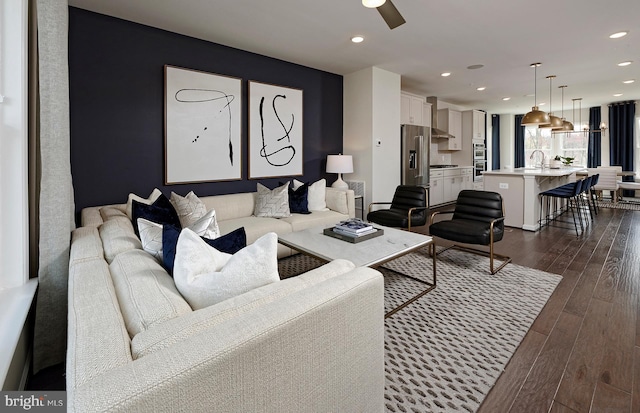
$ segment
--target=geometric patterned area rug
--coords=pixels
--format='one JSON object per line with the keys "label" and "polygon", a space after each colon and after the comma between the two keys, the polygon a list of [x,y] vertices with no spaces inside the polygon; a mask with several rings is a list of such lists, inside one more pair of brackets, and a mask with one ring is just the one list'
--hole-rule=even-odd
{"label": "geometric patterned area rug", "polygon": [[[454,250],[448,250],[437,257],[437,287],[385,320],[385,403],[387,412],[475,412],[491,389],[526,333],[562,277],[510,263],[495,275],[490,275],[488,258]],[[431,281],[431,259],[424,248],[387,263],[380,269],[385,279],[385,313],[411,298],[425,288],[424,284],[385,269],[385,267]],[[322,263],[314,259],[299,254],[279,262],[280,277],[301,273]]]}
{"label": "geometric patterned area rug", "polygon": [[[520,266],[510,263],[495,275],[489,273],[489,258],[454,250],[447,250],[438,256],[436,267],[438,276],[436,288],[385,321],[385,367],[386,373],[385,402],[387,412],[475,412],[493,386],[535,319],[560,281],[562,276]],[[397,271],[428,276],[431,272],[431,262],[425,249],[390,262],[385,265]],[[385,272],[385,305],[393,306],[409,294],[417,283],[408,278]]]}
{"label": "geometric patterned area rug", "polygon": [[[608,208],[629,210],[640,211],[640,202],[637,198],[625,198],[624,200],[620,200],[615,203],[610,200],[606,199],[600,200],[597,201],[597,206],[603,208]],[[633,199],[629,201],[628,199]]]}

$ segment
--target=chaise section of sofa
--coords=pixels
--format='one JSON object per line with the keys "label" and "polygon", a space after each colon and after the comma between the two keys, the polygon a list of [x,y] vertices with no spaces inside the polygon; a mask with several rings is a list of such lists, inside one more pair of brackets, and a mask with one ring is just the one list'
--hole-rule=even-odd
{"label": "chaise section of sofa", "polygon": [[153,412],[219,412],[382,411],[384,388],[384,336],[383,281],[380,273],[370,268],[355,268],[350,261],[337,260],[300,275],[263,286],[209,307],[193,311],[177,291],[170,276],[139,244],[122,206],[110,206],[82,211],[85,225],[73,231],[70,260],[67,371],[67,389],[69,412],[124,411]]}

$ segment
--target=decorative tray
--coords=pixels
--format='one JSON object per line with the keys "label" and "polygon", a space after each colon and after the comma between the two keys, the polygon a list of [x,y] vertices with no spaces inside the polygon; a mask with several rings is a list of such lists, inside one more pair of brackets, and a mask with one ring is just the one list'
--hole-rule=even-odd
{"label": "decorative tray", "polygon": [[379,228],[374,228],[376,232],[374,232],[359,236],[352,236],[336,232],[333,229],[333,227],[323,229],[324,236],[325,235],[345,241],[353,243],[357,243],[380,236],[384,234],[384,230]]}

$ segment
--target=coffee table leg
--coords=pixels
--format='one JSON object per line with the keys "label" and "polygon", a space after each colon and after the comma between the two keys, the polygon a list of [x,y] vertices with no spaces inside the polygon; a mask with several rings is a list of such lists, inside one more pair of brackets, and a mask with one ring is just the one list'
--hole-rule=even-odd
{"label": "coffee table leg", "polygon": [[436,251],[435,242],[432,241],[429,246],[429,250],[432,257],[432,270],[433,282],[431,283],[407,274],[386,267],[382,267],[386,270],[402,276],[407,277],[419,282],[428,286],[427,288],[405,302],[385,314],[385,319],[388,318],[394,314],[428,293],[432,290],[436,288],[437,283],[436,274]]}

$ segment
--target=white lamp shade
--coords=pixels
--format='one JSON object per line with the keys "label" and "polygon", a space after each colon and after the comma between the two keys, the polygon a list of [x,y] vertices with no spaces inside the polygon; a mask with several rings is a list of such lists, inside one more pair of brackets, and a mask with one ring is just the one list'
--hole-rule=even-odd
{"label": "white lamp shade", "polygon": [[371,8],[376,8],[382,5],[387,1],[385,0],[362,0],[362,4],[366,7]]}
{"label": "white lamp shade", "polygon": [[353,161],[351,155],[328,155],[327,162],[326,173],[353,173]]}

